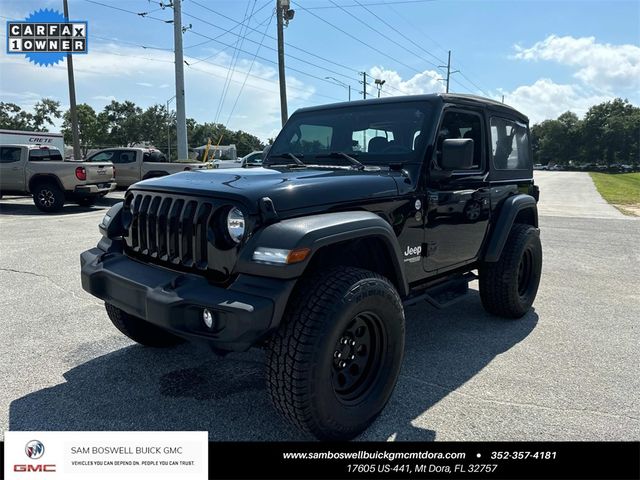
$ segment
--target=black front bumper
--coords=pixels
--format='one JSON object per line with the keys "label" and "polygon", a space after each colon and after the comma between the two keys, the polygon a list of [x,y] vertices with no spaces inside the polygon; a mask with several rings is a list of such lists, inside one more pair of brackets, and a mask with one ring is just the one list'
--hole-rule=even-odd
{"label": "black front bumper", "polygon": [[[228,288],[211,285],[203,276],[182,273],[136,261],[119,252],[107,253],[98,247],[81,253],[81,278],[83,289],[95,296],[133,315],[190,340],[203,340],[219,350],[242,351],[257,343],[278,326],[287,300],[295,282],[240,274]],[[205,307],[213,314],[215,321],[213,327],[209,328],[204,324],[202,316]]]}

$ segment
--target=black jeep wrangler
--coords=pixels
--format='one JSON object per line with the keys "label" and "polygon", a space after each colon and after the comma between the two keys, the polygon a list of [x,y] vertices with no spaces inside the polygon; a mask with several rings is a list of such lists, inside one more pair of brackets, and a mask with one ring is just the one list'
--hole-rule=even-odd
{"label": "black jeep wrangler", "polygon": [[265,156],[262,168],[186,172],[139,182],[128,189],[124,201],[110,208],[99,226],[102,236],[98,246],[81,254],[83,289],[105,301],[107,313],[116,327],[134,341],[147,346],[168,347],[186,339],[206,342],[217,352],[242,351],[254,346],[267,348],[267,387],[275,408],[290,422],[321,439],[350,439],[364,430],[384,408],[395,386],[403,359],[405,327],[404,307],[422,301],[445,308],[467,292],[469,282],[478,278],[481,301],[488,312],[507,318],[521,318],[530,308],[538,290],[542,258],[537,211],[538,188],[533,183],[528,118],[513,109],[491,100],[465,95],[423,95],[351,102],[298,110],[288,121]]}

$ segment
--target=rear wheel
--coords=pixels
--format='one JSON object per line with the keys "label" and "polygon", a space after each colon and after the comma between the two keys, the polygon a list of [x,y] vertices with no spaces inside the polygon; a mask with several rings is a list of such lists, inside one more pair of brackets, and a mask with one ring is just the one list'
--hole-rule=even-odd
{"label": "rear wheel", "polygon": [[532,305],[537,293],[541,275],[542,259],[542,250],[538,230],[530,225],[520,224],[515,224],[512,228],[500,258],[498,262],[484,264],[480,269],[480,295],[484,307],[489,313],[509,318],[519,318],[525,315]]}
{"label": "rear wheel", "polygon": [[388,280],[372,272],[352,267],[337,267],[317,276],[301,287],[292,300],[280,328],[269,344],[267,380],[270,397],[277,411],[286,419],[298,427],[320,439],[341,440],[353,438],[367,428],[385,406],[395,387],[403,357],[404,343],[404,313],[399,295]]}
{"label": "rear wheel", "polygon": [[48,213],[56,212],[62,209],[64,205],[64,193],[54,182],[43,182],[36,185],[35,189],[33,189],[33,197],[34,203],[39,210]]}
{"label": "rear wheel", "polygon": [[114,306],[105,302],[105,308],[110,319],[116,328],[122,333],[132,340],[142,345],[153,347],[168,347],[183,343],[182,339],[138,317],[133,316]]}

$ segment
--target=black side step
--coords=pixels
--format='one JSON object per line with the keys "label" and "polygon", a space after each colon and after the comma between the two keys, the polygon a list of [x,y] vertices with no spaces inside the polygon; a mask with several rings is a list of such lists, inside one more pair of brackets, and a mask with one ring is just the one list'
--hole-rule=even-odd
{"label": "black side step", "polygon": [[406,307],[412,305],[424,300],[439,309],[445,308],[455,303],[463,298],[468,292],[470,282],[478,278],[472,271],[440,283],[428,288],[422,293],[407,298],[402,304]]}

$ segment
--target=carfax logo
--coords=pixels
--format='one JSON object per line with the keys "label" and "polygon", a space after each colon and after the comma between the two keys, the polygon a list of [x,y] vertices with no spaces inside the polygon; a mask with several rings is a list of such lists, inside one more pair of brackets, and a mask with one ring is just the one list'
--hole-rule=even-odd
{"label": "carfax logo", "polygon": [[68,20],[58,11],[46,9],[36,11],[23,21],[7,21],[7,54],[23,54],[36,65],[45,66],[53,65],[64,59],[66,54],[86,54],[88,46],[87,37],[88,24],[86,21]]}

